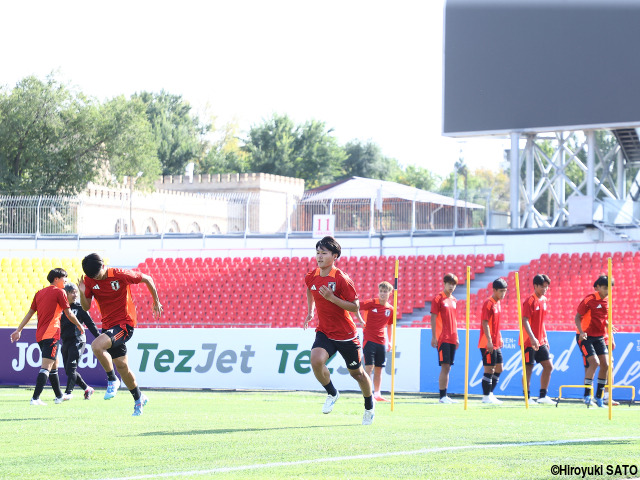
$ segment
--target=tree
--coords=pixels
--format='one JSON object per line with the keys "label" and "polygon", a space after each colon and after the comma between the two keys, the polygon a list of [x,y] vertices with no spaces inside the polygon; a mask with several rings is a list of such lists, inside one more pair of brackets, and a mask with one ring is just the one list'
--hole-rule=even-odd
{"label": "tree", "polygon": [[159,93],[142,92],[133,96],[133,99],[140,99],[146,106],[146,113],[154,135],[157,149],[157,155],[161,162],[163,175],[182,175],[188,163],[197,161],[203,155],[203,144],[200,138],[209,130],[209,126],[201,125],[198,118],[191,116],[191,106],[178,95],[172,95],[163,90]]}
{"label": "tree", "polygon": [[346,157],[344,149],[340,147],[323,122],[311,121],[297,127],[288,116],[275,115],[261,124],[251,128],[244,146],[243,150],[249,154],[249,167],[251,171],[268,173],[293,177],[302,178],[306,181],[308,187],[312,187],[332,182],[338,177],[344,174],[342,165]]}
{"label": "tree", "polygon": [[441,182],[441,178],[425,168],[410,165],[403,169],[399,169],[394,172],[391,178],[392,181],[428,191],[435,191]]}
{"label": "tree", "polygon": [[390,175],[390,160],[383,156],[380,147],[376,144],[370,141],[365,144],[357,140],[352,140],[345,145],[346,158],[343,164],[343,167],[347,176],[357,176],[366,178],[383,179],[388,179]]}
{"label": "tree", "polygon": [[196,163],[195,172],[200,173],[216,174],[221,173],[244,173],[249,172],[248,154],[242,149],[239,143],[238,132],[239,128],[237,124],[229,122],[223,126],[220,130],[215,130],[213,127],[210,135],[213,139],[205,143],[205,153]]}

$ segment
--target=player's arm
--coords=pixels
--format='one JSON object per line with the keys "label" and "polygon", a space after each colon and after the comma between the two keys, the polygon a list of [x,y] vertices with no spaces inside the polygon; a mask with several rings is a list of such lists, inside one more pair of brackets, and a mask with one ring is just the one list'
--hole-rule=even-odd
{"label": "player's arm", "polygon": [[318,291],[325,299],[333,303],[339,307],[347,311],[354,313],[359,310],[359,300],[356,299],[352,302],[342,299],[336,296],[331,289],[324,285],[323,284]]}
{"label": "player's arm", "polygon": [[77,282],[78,288],[80,295],[80,303],[83,310],[88,311],[91,307],[91,300],[87,298],[85,294],[86,292],[86,287],[84,281],[84,276],[81,276]]}
{"label": "player's arm", "polygon": [[437,314],[433,313],[431,313],[431,320],[430,318],[432,336],[431,345],[432,347],[437,348],[436,327]]}
{"label": "player's arm", "polygon": [[587,333],[583,331],[581,321],[583,316],[578,313],[577,313],[575,318],[574,321],[576,325],[577,330],[581,339],[585,341],[587,337]]}
{"label": "player's arm", "polygon": [[77,317],[96,338],[100,335],[95,323],[90,315],[84,309],[78,312]]}
{"label": "player's arm", "polygon": [[17,342],[21,336],[21,332],[26,325],[30,320],[36,311],[32,309],[29,309],[22,321],[18,326],[16,330],[10,334],[11,342],[13,343]]}
{"label": "player's arm", "polygon": [[308,287],[306,293],[307,299],[308,313],[305,319],[303,327],[304,329],[308,328],[309,321],[310,322],[313,318],[314,314],[315,304],[313,297]]}
{"label": "player's arm", "polygon": [[539,348],[539,342],[533,333],[531,328],[530,325],[529,318],[527,317],[523,317],[522,319],[523,323],[523,327],[529,337],[533,349],[537,351]]}
{"label": "player's arm", "polygon": [[359,310],[355,312],[358,321],[361,326],[364,327],[366,326],[366,322],[362,316],[360,312],[360,310]]}
{"label": "player's arm", "polygon": [[84,334],[84,329],[82,325],[74,314],[69,307],[68,307],[63,310],[63,311],[69,321],[70,321],[77,326],[76,327],[80,330],[80,332]]}
{"label": "player's arm", "polygon": [[163,308],[159,300],[158,292],[152,277],[145,274],[141,274],[141,283],[144,283],[152,296],[154,302],[153,309],[154,316],[160,317],[163,311]]}
{"label": "player's arm", "polygon": [[489,321],[487,320],[482,320],[482,329],[484,333],[487,340],[487,342],[486,349],[488,353],[492,353],[494,349],[492,342],[489,326]]}
{"label": "player's arm", "polygon": [[392,344],[391,342],[393,334],[393,325],[388,323],[386,331],[387,333],[387,351],[391,351]]}

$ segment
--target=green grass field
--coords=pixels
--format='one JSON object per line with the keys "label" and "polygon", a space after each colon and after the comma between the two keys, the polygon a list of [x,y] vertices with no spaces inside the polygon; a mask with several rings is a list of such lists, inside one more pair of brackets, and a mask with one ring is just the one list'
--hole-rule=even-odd
{"label": "green grass field", "polygon": [[[483,406],[477,398],[470,399],[467,412],[462,405],[439,405],[433,396],[397,395],[393,413],[388,403],[377,403],[375,423],[368,427],[360,425],[363,411],[362,396],[352,393],[343,394],[330,415],[322,415],[323,393],[295,392],[145,391],[150,399],[142,417],[131,417],[133,402],[128,392],[122,390],[114,400],[104,401],[99,390],[89,402],[80,397],[56,406],[49,386],[41,397],[48,405],[41,407],[29,406],[32,388],[0,388],[0,478],[92,479],[139,478],[201,479],[206,478],[235,479],[400,479],[513,479],[578,478],[582,476],[552,476],[551,467],[555,464],[581,466],[629,464],[640,468],[640,407],[615,406],[612,421],[608,421],[608,409],[588,409],[583,405],[567,402],[558,406],[533,406],[526,411],[521,400],[508,400],[501,406]],[[628,478],[635,475],[609,474],[586,478]],[[569,441],[561,444],[521,445],[526,442],[551,442]]]}

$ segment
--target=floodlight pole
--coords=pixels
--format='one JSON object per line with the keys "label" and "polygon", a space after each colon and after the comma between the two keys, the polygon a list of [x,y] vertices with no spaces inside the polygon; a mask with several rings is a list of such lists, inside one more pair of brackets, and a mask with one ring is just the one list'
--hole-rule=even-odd
{"label": "floodlight pole", "polygon": [[519,159],[519,146],[520,134],[517,132],[511,132],[510,166],[511,173],[510,178],[510,196],[511,218],[511,229],[520,228],[519,221],[520,214],[519,211],[519,186],[520,182]]}

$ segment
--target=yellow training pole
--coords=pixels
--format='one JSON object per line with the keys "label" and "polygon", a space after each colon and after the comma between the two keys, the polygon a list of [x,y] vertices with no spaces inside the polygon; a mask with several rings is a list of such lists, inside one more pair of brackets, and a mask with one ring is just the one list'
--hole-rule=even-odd
{"label": "yellow training pole", "polygon": [[468,403],[469,365],[469,334],[470,312],[470,266],[467,266],[466,279],[466,324],[465,347],[465,374],[464,397],[464,410],[467,410]]}
{"label": "yellow training pole", "polygon": [[394,398],[395,390],[394,386],[395,374],[395,363],[396,341],[396,333],[397,311],[398,285],[398,278],[399,260],[396,260],[395,267],[394,297],[393,321],[392,334],[393,338],[392,343],[391,376],[391,411],[395,410],[394,409]]}
{"label": "yellow training pole", "polygon": [[523,386],[525,402],[526,409],[530,408],[529,407],[529,403],[527,383],[527,378],[525,356],[524,346],[523,329],[520,292],[519,285],[519,276],[518,272],[515,272],[515,280],[517,296],[517,311],[519,326],[520,349],[521,351],[522,366],[523,376],[522,375],[523,382]]}
{"label": "yellow training pole", "polygon": [[613,392],[612,388],[614,383],[613,381],[612,360],[612,337],[613,335],[612,326],[612,259],[610,256],[608,259],[608,351],[608,359],[609,363],[608,368],[608,408],[609,412],[608,416],[610,421],[612,418],[612,400]]}

